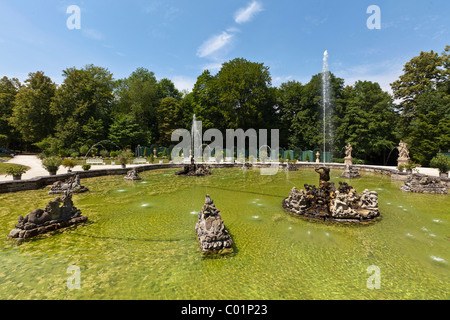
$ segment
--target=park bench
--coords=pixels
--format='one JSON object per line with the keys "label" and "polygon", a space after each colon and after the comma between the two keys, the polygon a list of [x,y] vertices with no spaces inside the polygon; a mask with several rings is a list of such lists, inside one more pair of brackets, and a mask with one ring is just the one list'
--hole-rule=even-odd
{"label": "park bench", "polygon": [[137,158],[133,160],[133,164],[148,164],[149,162],[144,158]]}
{"label": "park bench", "polygon": [[86,162],[88,164],[94,164],[105,165],[104,161],[102,159],[98,158],[93,158],[91,159],[87,159]]}

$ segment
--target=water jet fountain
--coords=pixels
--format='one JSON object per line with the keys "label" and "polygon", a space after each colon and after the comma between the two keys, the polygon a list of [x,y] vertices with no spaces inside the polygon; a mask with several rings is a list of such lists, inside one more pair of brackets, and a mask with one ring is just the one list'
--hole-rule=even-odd
{"label": "water jet fountain", "polygon": [[184,165],[183,170],[175,173],[175,175],[188,176],[201,176],[210,175],[211,172],[208,166],[204,164],[197,164],[195,158],[197,155],[197,160],[201,160],[202,156],[202,143],[201,126],[200,129],[194,113],[193,120],[191,130],[191,139],[190,160],[190,164]]}

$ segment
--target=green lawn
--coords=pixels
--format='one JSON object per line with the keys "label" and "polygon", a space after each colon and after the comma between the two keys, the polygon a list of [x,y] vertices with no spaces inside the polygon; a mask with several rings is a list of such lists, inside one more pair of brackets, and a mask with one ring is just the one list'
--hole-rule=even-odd
{"label": "green lawn", "polygon": [[[15,164],[0,162],[0,175],[6,175],[6,172],[7,168],[12,167],[19,167],[24,165]],[[30,168],[26,166],[28,171]]]}

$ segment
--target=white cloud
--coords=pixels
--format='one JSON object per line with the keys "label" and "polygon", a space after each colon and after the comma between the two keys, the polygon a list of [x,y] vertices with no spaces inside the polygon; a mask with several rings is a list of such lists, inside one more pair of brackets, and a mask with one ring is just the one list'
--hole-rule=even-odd
{"label": "white cloud", "polygon": [[396,61],[383,61],[367,64],[356,65],[345,70],[331,71],[345,80],[345,85],[353,85],[357,80],[377,82],[383,90],[392,94],[392,90],[390,84],[398,79],[398,77],[402,74],[403,64],[404,59],[392,59]]}
{"label": "white cloud", "polygon": [[221,49],[230,44],[233,38],[233,35],[225,31],[221,33],[221,34],[213,36],[207,40],[198,48],[197,52],[197,56],[201,58],[203,58],[211,55]]}
{"label": "white cloud", "polygon": [[249,21],[254,18],[257,14],[263,10],[262,7],[261,3],[257,1],[252,1],[246,8],[242,8],[238,10],[235,14],[235,22],[239,24],[241,24]]}
{"label": "white cloud", "polygon": [[218,61],[214,62],[208,63],[202,66],[202,71],[207,70],[217,72],[221,69],[223,62]]}
{"label": "white cloud", "polygon": [[196,79],[184,76],[173,76],[171,79],[177,89],[181,91],[184,90],[192,91],[193,88],[196,82]]}

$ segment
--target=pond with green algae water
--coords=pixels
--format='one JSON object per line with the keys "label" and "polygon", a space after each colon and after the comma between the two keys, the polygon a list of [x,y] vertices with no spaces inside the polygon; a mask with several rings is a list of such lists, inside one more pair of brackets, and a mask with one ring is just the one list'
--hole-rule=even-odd
{"label": "pond with green algae water", "polygon": [[[91,191],[73,196],[74,203],[89,219],[86,224],[41,236],[18,245],[7,237],[20,215],[25,215],[37,208],[43,208],[54,197],[47,194],[49,187],[39,190],[0,195],[0,285],[0,299],[238,299],[290,299],[450,299],[450,196],[405,193],[399,190],[401,183],[382,175],[362,173],[362,178],[349,181],[359,193],[366,189],[377,191],[382,219],[367,225],[326,224],[293,216],[282,209],[281,203],[293,187],[302,188],[305,183],[318,185],[318,174],[311,169],[301,169],[295,172],[279,171],[275,176],[262,176],[258,169],[244,170],[236,169],[213,169],[213,175],[206,177],[177,177],[172,169],[150,171],[139,173],[143,180],[137,182],[125,181],[121,175],[84,179],[80,182]],[[202,258],[195,231],[198,214],[204,203],[205,195],[209,193],[234,241],[234,255],[216,259]],[[75,264],[79,269],[80,289],[69,289],[67,283],[71,276],[67,269]],[[372,265],[379,270],[379,289],[368,289],[373,278]],[[332,170],[331,177],[337,186],[342,171]]]}

